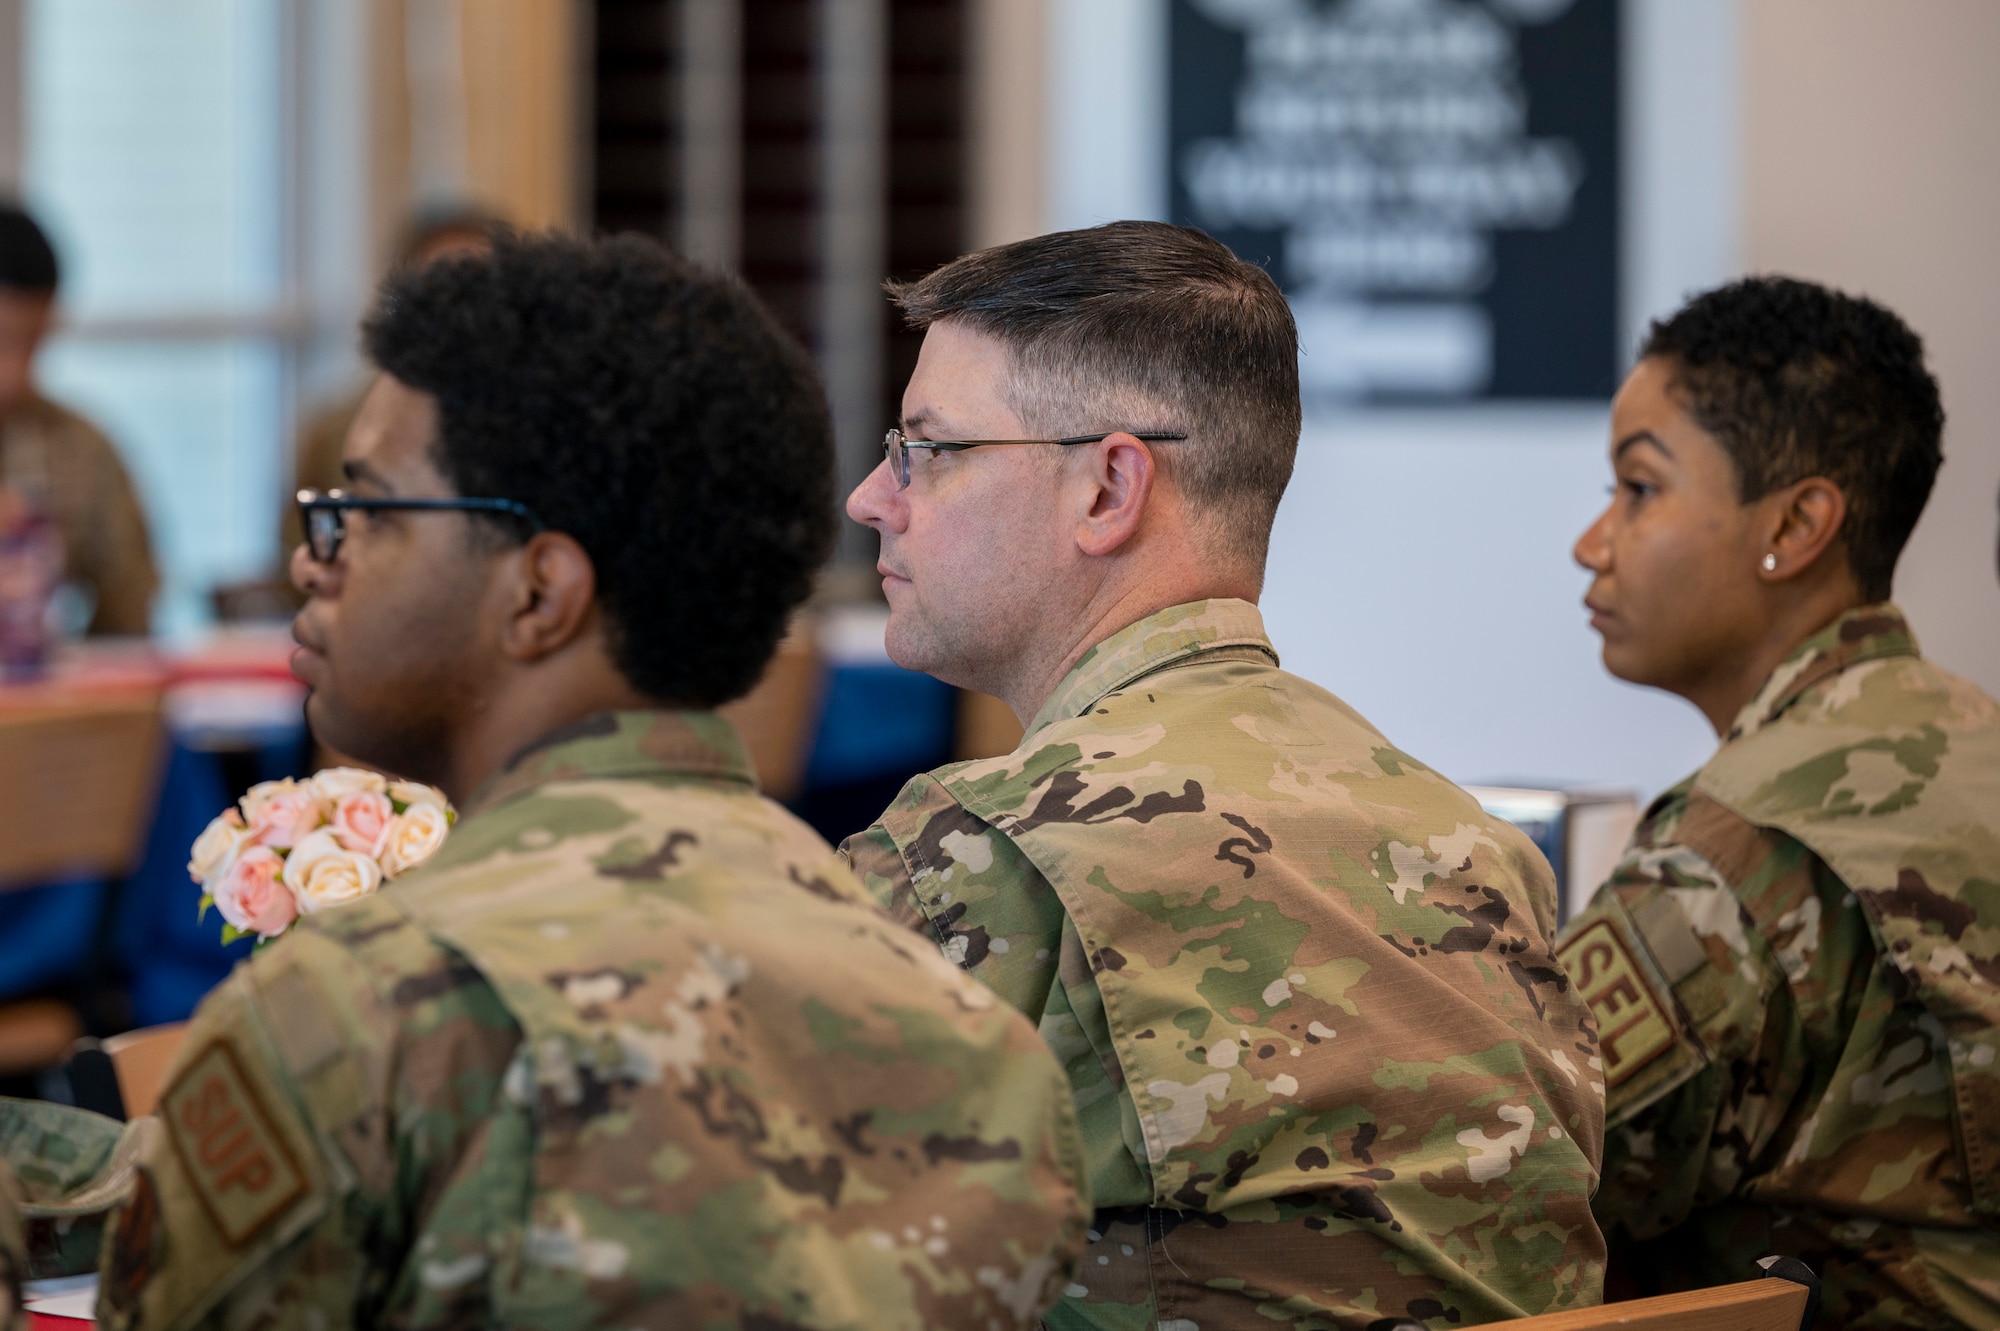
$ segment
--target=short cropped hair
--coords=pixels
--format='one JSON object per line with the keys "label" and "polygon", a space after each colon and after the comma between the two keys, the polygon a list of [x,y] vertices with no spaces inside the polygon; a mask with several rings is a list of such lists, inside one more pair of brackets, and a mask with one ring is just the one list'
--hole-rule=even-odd
{"label": "short cropped hair", "polygon": [[30,214],[16,205],[0,203],[0,287],[36,295],[52,295],[57,290],[60,280],[60,266],[54,250],[45,233]]}
{"label": "short cropped hair", "polygon": [[1849,503],[1842,534],[1854,579],[1870,601],[1889,597],[1897,560],[1926,504],[1940,464],[1944,414],[1936,381],[1926,367],[1922,340],[1898,316],[1876,302],[1801,280],[1761,275],[1702,294],[1669,319],[1653,323],[1640,354],[1671,361],[1673,392],[1701,427],[1715,437],[1736,464],[1741,502],[1750,503],[1777,489],[1817,475],[1839,486]]}
{"label": "short cropped hair", "polygon": [[391,275],[363,329],[366,350],[380,370],[436,399],[439,418],[436,464],[461,495],[513,498],[580,543],[592,561],[615,664],[638,692],[661,702],[707,708],[743,694],[755,685],[834,540],[833,441],[824,397],[810,359],[738,279],[696,267],[638,235],[589,240],[552,235],[502,235],[489,253],[453,256]]}
{"label": "short cropped hair", "polygon": [[914,329],[951,321],[1002,341],[1015,362],[1009,402],[1030,429],[1056,438],[1115,429],[1185,432],[1187,441],[1158,444],[1153,453],[1229,553],[1264,564],[1273,517],[1293,469],[1301,418],[1295,322],[1280,290],[1268,275],[1201,231],[1162,223],[1128,221],[1032,238],[966,255],[913,282],[888,284],[889,295]]}

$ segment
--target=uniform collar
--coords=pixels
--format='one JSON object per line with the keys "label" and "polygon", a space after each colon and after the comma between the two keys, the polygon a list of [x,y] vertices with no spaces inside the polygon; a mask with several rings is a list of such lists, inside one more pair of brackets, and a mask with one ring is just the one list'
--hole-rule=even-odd
{"label": "uniform collar", "polygon": [[1086,651],[1027,726],[1029,737],[1051,723],[1085,714],[1103,698],[1160,669],[1217,648],[1248,647],[1263,652],[1275,666],[1278,657],[1265,632],[1258,607],[1240,599],[1214,599],[1176,605],[1154,613],[1118,631]]}
{"label": "uniform collar", "polygon": [[1829,677],[1862,662],[1898,656],[1918,656],[1918,646],[1900,610],[1891,603],[1883,602],[1851,609],[1799,645],[1771,675],[1738,714],[1723,742],[1742,739],[1772,723],[1806,692]]}
{"label": "uniform collar", "polygon": [[732,725],[711,711],[632,710],[599,712],[543,736],[513,757],[472,796],[465,811],[470,816],[549,782],[609,778],[687,777],[756,786],[754,771],[745,747]]}

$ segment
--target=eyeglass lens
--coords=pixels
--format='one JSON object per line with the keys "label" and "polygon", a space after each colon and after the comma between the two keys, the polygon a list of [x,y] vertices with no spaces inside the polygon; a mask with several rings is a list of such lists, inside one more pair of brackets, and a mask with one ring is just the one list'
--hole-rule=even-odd
{"label": "eyeglass lens", "polygon": [[884,450],[899,489],[907,489],[910,483],[910,464],[909,453],[900,429],[892,429],[885,435]]}
{"label": "eyeglass lens", "polygon": [[307,514],[306,526],[309,550],[315,559],[322,563],[331,563],[338,553],[344,531],[344,514],[339,508],[311,508]]}

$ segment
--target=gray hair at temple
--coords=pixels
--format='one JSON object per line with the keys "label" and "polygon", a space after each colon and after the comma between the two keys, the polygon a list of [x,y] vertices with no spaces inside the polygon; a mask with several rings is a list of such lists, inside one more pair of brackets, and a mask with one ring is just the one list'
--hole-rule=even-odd
{"label": "gray hair at temple", "polygon": [[1128,221],[1036,237],[964,256],[913,282],[887,284],[889,295],[914,329],[949,321],[999,339],[1014,357],[1008,402],[1032,432],[1058,438],[1107,430],[1183,432],[1187,440],[1153,445],[1157,467],[1178,485],[1216,554],[1264,566],[1273,518],[1293,469],[1301,420],[1295,323],[1282,293],[1268,275],[1201,231],[1155,222]]}

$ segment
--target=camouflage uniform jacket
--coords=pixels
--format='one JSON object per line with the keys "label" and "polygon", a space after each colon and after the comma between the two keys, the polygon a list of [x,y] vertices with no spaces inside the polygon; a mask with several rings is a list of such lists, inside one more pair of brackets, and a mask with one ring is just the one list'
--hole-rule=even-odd
{"label": "camouflage uniform jacket", "polygon": [[5,1161],[0,1159],[0,1331],[15,1331],[27,1323],[21,1304],[26,1273],[26,1242],[18,1188]]}
{"label": "camouflage uniform jacket", "polygon": [[1334,696],[1280,670],[1253,605],[1223,600],[1172,607],[1118,632],[1084,655],[1007,757],[954,765],[912,780],[877,825],[843,848],[877,898],[1033,1019],[1067,1065],[1080,1110],[1098,1212],[1092,1246],[1050,1326],[1248,1328],[1361,1326],[1392,1315],[1456,1326],[1597,1301],[1603,1244],[1588,1209],[1602,1129],[1593,1035],[1553,955],[1553,883],[1546,862],[1516,831],[1389,742]]}
{"label": "camouflage uniform jacket", "polygon": [[1666,1275],[1668,1289],[1753,1278],[1753,1259],[1774,1252],[1805,1259],[1824,1279],[1823,1325],[1850,1327],[2000,1326],[2000,893],[2000,708],[1976,689],[1925,663],[1894,606],[1852,611],[1800,646],[1745,708],[1709,764],[1653,804],[1616,872],[1564,935],[1563,958],[1598,1015],[1609,1082],[1605,1181],[1597,1205],[1623,1267]]}
{"label": "camouflage uniform jacket", "polygon": [[314,917],[246,963],[201,1008],[160,1101],[161,1139],[104,1239],[99,1321],[112,1328],[203,1325],[836,1328],[1026,1327],[1059,1291],[1088,1223],[1067,1084],[1029,1024],[881,915],[821,839],[759,794],[735,732],[711,713],[606,712],[547,738],[487,784],[435,860],[380,894]]}
{"label": "camouflage uniform jacket", "polygon": [[95,634],[147,634],[151,597],[159,584],[144,515],[116,449],[94,425],[63,407],[39,396],[30,398],[0,426],[0,484],[21,492],[53,520],[64,541],[68,577],[88,588],[96,600],[89,631]]}

